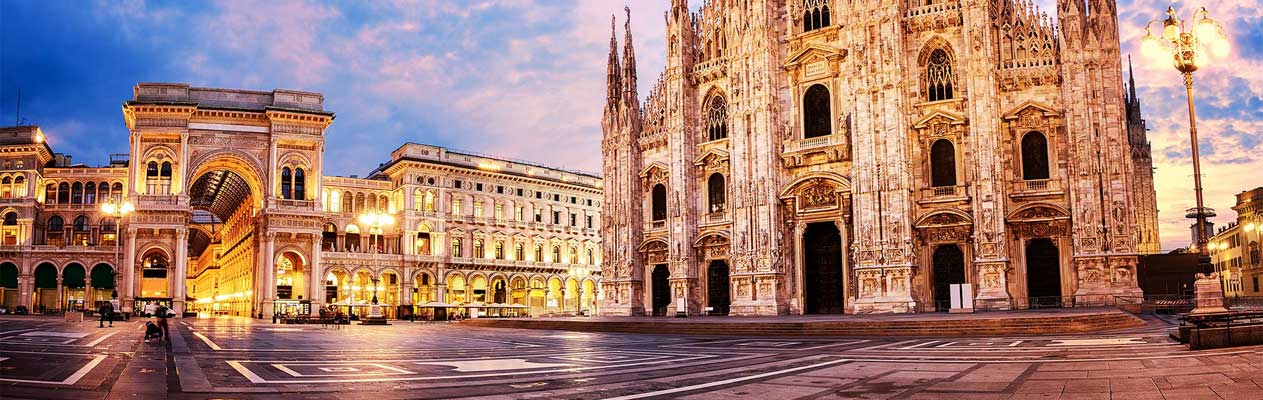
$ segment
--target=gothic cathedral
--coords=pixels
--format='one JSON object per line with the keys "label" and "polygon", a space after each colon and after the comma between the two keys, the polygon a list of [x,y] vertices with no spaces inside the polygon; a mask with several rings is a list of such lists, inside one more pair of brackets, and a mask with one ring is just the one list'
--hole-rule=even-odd
{"label": "gothic cathedral", "polygon": [[1159,249],[1151,161],[1138,100],[1125,90],[1115,0],[1058,0],[1055,19],[1039,11],[1027,0],[709,0],[693,13],[684,0],[672,0],[667,14],[666,66],[641,106],[631,29],[628,23],[620,56],[616,33],[611,36],[603,126],[603,315],[661,315],[682,309],[691,314],[760,315],[942,311],[970,304],[979,309],[1020,309],[1101,304],[1120,296],[1140,296],[1136,275],[1137,255]]}

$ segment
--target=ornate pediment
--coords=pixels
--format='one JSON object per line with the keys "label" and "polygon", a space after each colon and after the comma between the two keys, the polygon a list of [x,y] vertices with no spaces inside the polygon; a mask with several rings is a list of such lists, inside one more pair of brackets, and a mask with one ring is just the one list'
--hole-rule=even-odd
{"label": "ornate pediment", "polygon": [[1042,103],[1028,100],[1019,105],[1003,115],[1002,118],[1007,121],[1025,121],[1032,118],[1037,119],[1051,118],[1060,116],[1060,113],[1053,109],[1052,107]]}
{"label": "ornate pediment", "polygon": [[1015,212],[1008,218],[1010,222],[1036,222],[1058,220],[1065,220],[1070,218],[1068,213],[1058,207],[1040,204],[1027,207],[1019,210]]}
{"label": "ornate pediment", "polygon": [[729,153],[723,149],[715,148],[711,148],[706,150],[699,156],[695,159],[694,164],[699,168],[706,170],[720,170],[727,169],[727,166],[729,158]]}
{"label": "ornate pediment", "polygon": [[847,54],[847,50],[821,43],[808,43],[801,49],[793,53],[787,60],[783,66],[788,72],[798,68],[803,65],[821,61],[835,61],[845,57]]}
{"label": "ornate pediment", "polygon": [[954,125],[962,125],[968,123],[965,116],[941,109],[937,109],[923,117],[913,124],[913,128],[918,129],[926,129],[935,130],[940,128],[945,130]]}
{"label": "ornate pediment", "polygon": [[666,182],[669,178],[669,168],[665,163],[659,162],[652,162],[639,172],[639,176],[643,179],[650,183]]}
{"label": "ornate pediment", "polygon": [[967,215],[961,212],[952,210],[954,211],[937,211],[919,218],[914,225],[919,228],[953,226],[968,225],[972,224],[972,219]]}
{"label": "ornate pediment", "polygon": [[835,207],[838,203],[838,187],[823,179],[817,179],[804,186],[798,193],[798,204],[800,209],[823,208]]}

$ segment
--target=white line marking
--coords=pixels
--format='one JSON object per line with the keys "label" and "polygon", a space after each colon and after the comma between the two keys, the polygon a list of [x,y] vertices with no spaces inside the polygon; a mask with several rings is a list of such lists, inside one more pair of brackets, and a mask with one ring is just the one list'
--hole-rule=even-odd
{"label": "white line marking", "polygon": [[725,385],[795,372],[803,370],[817,368],[841,363],[851,361],[848,359],[838,359],[805,366],[798,367],[755,375],[712,382],[682,387],[610,398],[606,400],[631,400],[672,394],[696,390]]}
{"label": "white line marking", "polygon": [[1015,347],[1024,342],[1023,340],[1018,340],[1008,345],[1008,347]]}
{"label": "white line marking", "polygon": [[0,381],[22,383],[50,384],[53,385],[73,385],[79,381],[84,376],[103,361],[108,355],[97,355],[83,367],[65,379],[59,382],[55,381],[29,380],[16,379],[0,378]]}
{"label": "white line marking", "polygon": [[923,343],[917,345],[902,347],[898,349],[910,349],[917,348],[940,342],[941,341],[934,340],[936,341],[931,341]]}
{"label": "white line marking", "polygon": [[118,333],[118,331],[113,331],[91,342],[86,345],[88,347],[94,347],[102,342],[108,338]]}
{"label": "white line marking", "polygon": [[936,348],[940,348],[947,347],[958,343],[953,341],[954,342],[949,342],[945,343],[935,346]]}
{"label": "white line marking", "polygon": [[193,332],[193,335],[199,338],[213,350],[218,351],[222,350],[222,348],[213,342],[207,337],[199,332]]}

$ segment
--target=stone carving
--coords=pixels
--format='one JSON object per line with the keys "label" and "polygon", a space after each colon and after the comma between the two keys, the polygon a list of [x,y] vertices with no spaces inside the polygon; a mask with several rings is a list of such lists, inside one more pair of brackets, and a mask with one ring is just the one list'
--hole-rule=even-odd
{"label": "stone carving", "polygon": [[818,181],[800,191],[800,202],[804,209],[827,207],[835,206],[837,203],[837,194],[833,186],[821,181]]}

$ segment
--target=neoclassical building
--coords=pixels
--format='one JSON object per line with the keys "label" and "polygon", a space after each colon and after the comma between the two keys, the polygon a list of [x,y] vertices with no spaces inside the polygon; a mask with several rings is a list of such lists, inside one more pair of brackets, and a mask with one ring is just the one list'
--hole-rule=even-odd
{"label": "neoclassical building", "polygon": [[[38,126],[0,128],[0,294],[6,307],[26,306],[34,311],[92,307],[117,293],[125,311],[153,302],[184,310],[240,315],[313,313],[330,304],[361,315],[375,296],[388,316],[425,309],[464,313],[476,310],[513,315],[595,312],[599,287],[601,180],[597,175],[415,143],[402,144],[382,165],[363,178],[324,176],[325,132],[335,115],[324,109],[322,94],[287,90],[261,91],[197,88],[182,84],[140,83],[123,106],[123,117],[131,133],[129,154],[115,155],[106,167],[87,167],[51,150]],[[101,211],[102,203],[132,203],[136,211],[119,219]]]}
{"label": "neoclassical building", "polygon": [[1098,304],[1119,295],[1140,295],[1136,280],[1137,254],[1156,250],[1158,241],[1150,156],[1137,98],[1125,94],[1114,0],[1061,0],[1053,18],[1021,0],[795,0],[707,1],[694,13],[685,0],[672,0],[666,15],[666,64],[641,105],[630,23],[620,52],[616,33],[611,36],[603,133],[605,192],[603,312],[612,315],[662,314],[682,304],[688,311],[748,315],[819,313],[923,312],[949,309],[953,284],[971,284],[975,308],[1000,309]]}

